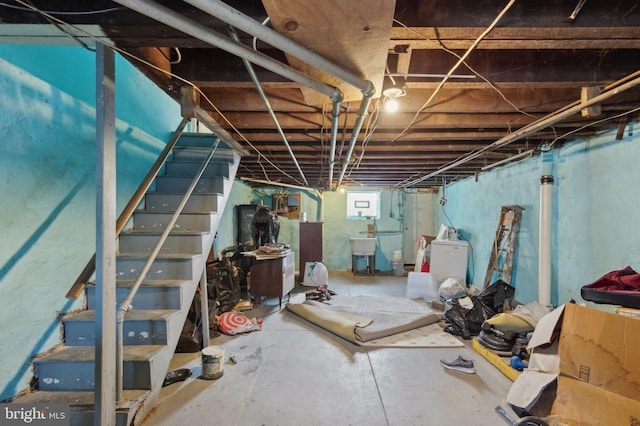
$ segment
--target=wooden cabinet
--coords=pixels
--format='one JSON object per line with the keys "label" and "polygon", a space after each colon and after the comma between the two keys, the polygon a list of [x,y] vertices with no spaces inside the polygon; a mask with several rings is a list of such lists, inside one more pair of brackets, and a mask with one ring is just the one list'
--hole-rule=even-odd
{"label": "wooden cabinet", "polygon": [[305,271],[305,266],[306,262],[323,262],[323,222],[300,222],[299,227],[299,249],[300,253],[299,258],[299,272],[301,278]]}
{"label": "wooden cabinet", "polygon": [[295,256],[294,251],[290,250],[281,257],[258,260],[252,258],[252,265],[250,269],[250,276],[249,293],[254,297],[278,297],[280,308],[282,301],[282,297],[288,294],[295,286]]}

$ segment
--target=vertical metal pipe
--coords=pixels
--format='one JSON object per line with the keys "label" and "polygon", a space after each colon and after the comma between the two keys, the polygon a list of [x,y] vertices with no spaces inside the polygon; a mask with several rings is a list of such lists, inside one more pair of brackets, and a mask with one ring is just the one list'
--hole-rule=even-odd
{"label": "vertical metal pipe", "polygon": [[539,232],[539,254],[538,277],[538,303],[542,305],[547,306],[551,304],[551,265],[552,243],[552,215],[553,203],[552,199],[554,180],[552,167],[553,163],[553,153],[548,147],[544,147],[541,155],[542,165],[542,175],[540,179],[540,209]]}
{"label": "vertical metal pipe", "polygon": [[205,264],[201,276],[199,284],[200,290],[201,313],[202,319],[201,317],[202,335],[203,347],[209,346],[210,340],[210,334],[208,294],[207,279],[207,275],[206,256],[205,259]]}
{"label": "vertical metal pipe", "polygon": [[115,307],[116,302],[115,285],[116,272],[115,268],[116,252],[115,232],[116,218],[116,187],[115,110],[115,54],[99,42],[96,46],[96,255],[95,370],[95,406],[94,423],[104,425],[115,424],[116,403],[116,373],[115,344],[116,340]]}
{"label": "vertical metal pipe", "polygon": [[331,189],[333,181],[333,171],[335,163],[336,143],[338,132],[339,123],[340,107],[342,98],[339,100],[334,100],[332,107],[332,112],[330,144],[329,165],[329,179],[328,188]]}
{"label": "vertical metal pipe", "polygon": [[352,135],[348,149],[343,161],[341,172],[337,183],[337,187],[340,186],[349,163],[349,159],[351,156],[353,151],[364,120],[368,113],[368,108],[372,97],[375,93],[375,88],[372,82],[369,81],[369,88],[364,93],[355,123],[352,131]]}

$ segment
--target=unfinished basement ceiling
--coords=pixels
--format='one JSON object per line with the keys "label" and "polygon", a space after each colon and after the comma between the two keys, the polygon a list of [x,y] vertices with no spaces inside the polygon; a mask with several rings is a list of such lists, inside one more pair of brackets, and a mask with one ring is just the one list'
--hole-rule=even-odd
{"label": "unfinished basement ceiling", "polygon": [[[357,2],[292,0],[238,0],[225,2],[254,21],[279,32],[363,81],[371,81],[376,88],[363,118],[358,119],[364,91],[236,28],[240,43],[343,92],[332,144],[332,100],[329,96],[260,66],[253,68],[287,141],[282,137],[241,58],[124,6],[128,1],[7,1],[1,8],[0,42],[61,44],[94,43],[87,32],[153,65],[129,59],[175,99],[182,100],[190,83],[199,89],[198,104],[248,152],[242,159],[237,176],[256,186],[269,182],[334,190],[337,185],[381,187],[427,188],[481,173],[495,165],[539,154],[541,147],[556,147],[573,138],[589,136],[608,128],[618,128],[618,138],[634,130],[627,123],[638,116],[640,71],[640,8],[635,0],[509,1],[362,0]],[[165,7],[172,14],[195,22],[203,29],[229,39],[230,33],[225,22],[183,1],[131,0],[152,7]],[[383,105],[388,99],[381,93],[394,83],[401,88],[398,112],[384,112]],[[605,92],[589,110],[579,107],[580,99],[591,99]],[[50,16],[9,7],[29,6],[50,12]],[[354,136],[353,127],[360,121],[362,130]],[[101,11],[89,14],[52,13]]]}

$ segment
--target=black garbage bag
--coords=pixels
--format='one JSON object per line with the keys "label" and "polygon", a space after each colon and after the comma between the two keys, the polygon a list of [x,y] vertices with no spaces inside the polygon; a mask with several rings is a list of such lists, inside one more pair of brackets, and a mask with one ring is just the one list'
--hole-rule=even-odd
{"label": "black garbage bag", "polygon": [[483,323],[487,318],[481,299],[477,296],[468,296],[473,303],[473,307],[469,309],[461,305],[458,299],[452,299],[449,307],[445,310],[444,314],[445,324],[444,331],[454,335],[461,336],[466,339],[473,335],[477,335],[480,331]]}
{"label": "black garbage bag", "polygon": [[491,284],[480,293],[479,297],[485,310],[485,314],[489,318],[499,313],[505,312],[503,308],[506,300],[507,302],[514,297],[515,292],[515,288],[500,279]]}
{"label": "black garbage bag", "polygon": [[207,278],[207,285],[209,306],[217,308],[218,314],[231,311],[240,299],[240,287],[238,284],[238,273],[236,267],[224,267],[210,268],[211,273]]}

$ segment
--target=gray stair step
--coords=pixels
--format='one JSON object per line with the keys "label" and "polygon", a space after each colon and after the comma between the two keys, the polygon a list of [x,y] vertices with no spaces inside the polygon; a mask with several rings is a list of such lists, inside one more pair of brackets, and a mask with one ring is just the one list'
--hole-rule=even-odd
{"label": "gray stair step", "polygon": [[212,147],[215,142],[218,138],[214,134],[201,133],[183,132],[180,137],[176,143],[177,146],[186,147],[201,147],[208,148]]}
{"label": "gray stair step", "polygon": [[[95,346],[63,346],[61,349],[34,360],[34,367],[38,381],[39,389],[45,391],[85,391],[94,390],[95,378]],[[157,371],[156,361],[161,358],[162,350],[167,351],[166,346],[160,345],[137,345],[123,347],[123,389],[149,389],[162,383],[166,373]]]}
{"label": "gray stair step", "polygon": [[[145,279],[177,279],[186,280],[199,279],[203,266],[203,256],[189,253],[172,253],[170,254],[159,254],[155,259],[145,277]],[[149,254],[145,253],[119,253],[116,259],[116,278],[120,280],[125,280],[127,279],[136,280],[143,268],[148,258]]]}
{"label": "gray stair step", "polygon": [[[208,233],[191,231],[180,231],[176,230],[169,233],[161,249],[160,253],[192,253],[199,254],[208,253],[211,247],[206,247]],[[125,253],[129,252],[146,253],[152,253],[164,230],[137,230],[133,229],[122,233],[119,238],[119,251]]]}
{"label": "gray stair step", "polygon": [[[63,404],[69,407],[69,425],[74,426],[94,426],[94,422],[95,404],[94,406],[95,394],[93,391],[36,391],[20,397],[12,401],[18,404],[26,404],[30,405],[41,404]],[[138,409],[149,395],[149,391],[135,389],[122,391],[122,400],[116,407],[116,426],[127,426],[131,424]]]}
{"label": "gray stair step", "polygon": [[[203,161],[209,156],[212,147],[202,147],[184,146],[176,145],[172,152],[172,160]],[[226,160],[230,161],[234,161],[234,152],[231,150],[222,148],[218,148],[211,159],[215,158],[216,161]]]}
{"label": "gray stair step", "polygon": [[[219,217],[217,213],[209,212],[202,213],[198,212],[186,213],[181,213],[173,227],[175,230],[186,231],[199,231],[211,233],[216,229]],[[156,211],[136,210],[133,216],[133,229],[138,230],[164,230],[166,226],[171,220],[172,214],[166,212]]]}
{"label": "gray stair step", "polygon": [[[135,295],[132,304],[134,310],[153,310],[157,309],[164,310],[166,309],[175,310],[190,306],[191,300],[186,300],[188,294],[192,294],[190,290],[197,286],[198,280],[144,280]],[[116,280],[116,300],[119,305],[127,296],[135,281],[133,280]],[[96,288],[93,282],[85,287],[85,292],[87,300],[87,308],[94,311],[96,307]]]}
{"label": "gray stair step", "polygon": [[[168,176],[194,177],[200,169],[202,161],[186,161],[168,160],[165,165],[165,175]],[[211,160],[205,169],[202,176],[207,177],[218,177],[231,178],[233,168],[231,162],[226,161]]]}
{"label": "gray stair step", "polygon": [[[171,176],[156,176],[156,192],[173,193],[185,193],[186,191],[193,181],[193,177]],[[206,177],[206,176],[199,179],[194,189],[193,194],[221,194],[228,193],[231,182],[226,178],[217,176],[213,177]]]}
{"label": "gray stair step", "polygon": [[[179,310],[134,310],[127,312],[123,326],[123,341],[125,345],[166,345],[169,331],[175,329],[170,323],[179,321]],[[62,319],[64,330],[65,342],[66,346],[95,346],[95,310],[87,310],[66,317]]]}
{"label": "gray stair step", "polygon": [[[176,193],[168,193],[150,192],[145,195],[145,210],[150,211],[174,212],[183,199],[184,194]],[[217,212],[219,204],[221,200],[221,194],[192,194],[182,211],[188,213],[193,212]]]}

